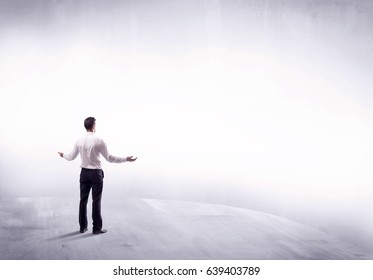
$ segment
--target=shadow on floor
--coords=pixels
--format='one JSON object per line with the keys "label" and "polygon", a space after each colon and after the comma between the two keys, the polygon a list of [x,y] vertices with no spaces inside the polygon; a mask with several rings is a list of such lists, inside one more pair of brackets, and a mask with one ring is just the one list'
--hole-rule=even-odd
{"label": "shadow on floor", "polygon": [[69,233],[55,237],[47,239],[47,241],[54,241],[59,240],[70,241],[82,239],[89,237],[95,236],[92,234],[86,233],[84,234],[79,231],[75,231],[70,233]]}

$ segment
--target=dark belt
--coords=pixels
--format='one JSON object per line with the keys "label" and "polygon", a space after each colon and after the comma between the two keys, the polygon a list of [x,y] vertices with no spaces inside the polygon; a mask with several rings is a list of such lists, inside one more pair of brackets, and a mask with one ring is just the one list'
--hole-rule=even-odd
{"label": "dark belt", "polygon": [[80,168],[83,170],[93,171],[91,170],[96,171],[94,170],[98,171],[96,170],[101,171],[103,170],[101,169],[92,169],[84,168]]}

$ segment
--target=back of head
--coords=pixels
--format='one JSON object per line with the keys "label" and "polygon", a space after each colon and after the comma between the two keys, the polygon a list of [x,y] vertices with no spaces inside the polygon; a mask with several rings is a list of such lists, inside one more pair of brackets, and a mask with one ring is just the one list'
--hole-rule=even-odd
{"label": "back of head", "polygon": [[84,127],[85,127],[87,131],[92,131],[95,124],[96,119],[93,117],[89,117],[85,119],[84,123]]}

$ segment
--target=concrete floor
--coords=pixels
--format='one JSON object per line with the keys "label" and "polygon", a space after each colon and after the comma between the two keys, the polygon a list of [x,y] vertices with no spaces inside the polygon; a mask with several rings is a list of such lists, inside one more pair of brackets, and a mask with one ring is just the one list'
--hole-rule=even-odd
{"label": "concrete floor", "polygon": [[188,202],[145,199],[125,199],[116,201],[104,199],[103,208],[104,228],[108,229],[108,233],[101,235],[92,235],[91,230],[81,235],[78,231],[77,215],[78,201],[72,198],[17,198],[0,200],[0,259],[169,259],[373,259],[372,255],[364,254],[357,248],[343,242],[328,234],[283,218],[250,210],[219,205]]}

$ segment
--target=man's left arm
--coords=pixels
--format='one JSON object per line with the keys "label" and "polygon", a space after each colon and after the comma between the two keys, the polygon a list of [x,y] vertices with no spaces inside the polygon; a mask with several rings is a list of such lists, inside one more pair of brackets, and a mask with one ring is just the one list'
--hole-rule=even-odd
{"label": "man's left arm", "polygon": [[79,149],[78,148],[77,143],[75,143],[74,147],[70,154],[67,154],[67,155],[61,152],[59,152],[57,153],[61,156],[60,157],[67,159],[65,160],[71,161],[75,159],[79,153]]}

